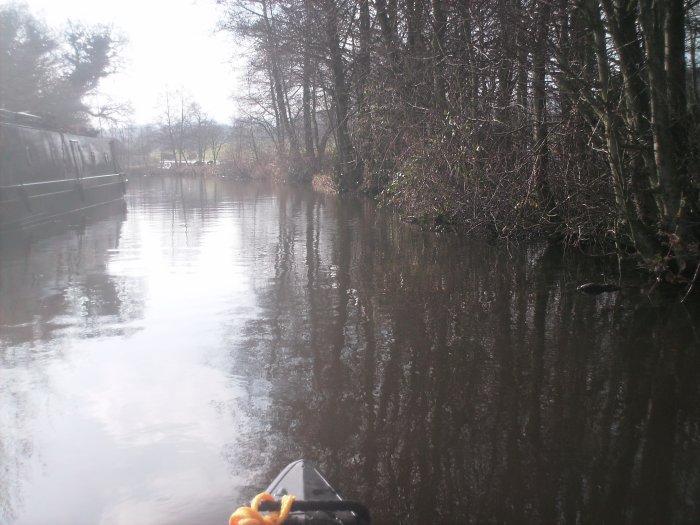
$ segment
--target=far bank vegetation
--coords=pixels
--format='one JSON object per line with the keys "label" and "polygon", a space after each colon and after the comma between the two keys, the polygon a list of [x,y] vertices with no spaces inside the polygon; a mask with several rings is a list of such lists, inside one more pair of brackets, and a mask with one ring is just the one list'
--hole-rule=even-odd
{"label": "far bank vegetation", "polygon": [[361,189],[399,206],[403,213],[428,227],[450,227],[502,237],[546,237],[578,245],[613,245],[640,258],[648,268],[679,278],[692,277],[698,261],[700,140],[697,54],[700,13],[699,2],[678,0],[500,0],[219,0],[226,13],[220,28],[233,32],[247,48],[248,80],[244,106],[249,123],[265,131],[291,175],[304,180],[321,171],[333,172],[340,191]]}

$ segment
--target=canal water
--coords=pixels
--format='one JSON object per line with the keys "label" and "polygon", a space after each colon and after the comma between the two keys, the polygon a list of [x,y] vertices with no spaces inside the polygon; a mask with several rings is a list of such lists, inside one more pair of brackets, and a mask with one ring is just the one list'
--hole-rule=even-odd
{"label": "canal water", "polygon": [[422,232],[364,200],[320,195],[305,189],[209,179],[161,177],[132,180],[125,205],[0,239],[0,524],[224,524],[233,510],[264,488],[284,465],[301,457],[314,461],[344,496],[367,503],[377,523],[700,523],[700,304],[639,285],[627,276],[620,292],[589,297],[574,290],[580,282],[616,279],[604,261],[540,247],[494,246],[449,235]]}

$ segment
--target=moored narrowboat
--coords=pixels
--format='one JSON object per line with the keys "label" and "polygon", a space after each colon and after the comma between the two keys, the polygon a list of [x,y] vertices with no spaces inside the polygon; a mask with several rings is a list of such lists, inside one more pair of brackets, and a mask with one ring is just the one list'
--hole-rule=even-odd
{"label": "moored narrowboat", "polygon": [[0,110],[0,230],[29,226],[51,220],[64,214],[102,205],[123,198],[126,190],[126,179],[119,167],[116,142],[105,138],[91,137],[50,129],[42,125],[41,119],[32,115]]}

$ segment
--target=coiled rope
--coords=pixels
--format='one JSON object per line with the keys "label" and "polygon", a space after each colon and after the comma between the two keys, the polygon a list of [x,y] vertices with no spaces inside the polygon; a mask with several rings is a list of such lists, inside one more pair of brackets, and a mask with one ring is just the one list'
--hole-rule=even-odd
{"label": "coiled rope", "polygon": [[229,525],[281,525],[286,519],[290,512],[294,500],[294,496],[288,495],[283,496],[281,500],[280,512],[270,512],[264,515],[259,512],[259,506],[264,501],[275,501],[274,497],[268,493],[264,492],[254,497],[249,507],[243,506],[238,508],[231,516],[229,520]]}

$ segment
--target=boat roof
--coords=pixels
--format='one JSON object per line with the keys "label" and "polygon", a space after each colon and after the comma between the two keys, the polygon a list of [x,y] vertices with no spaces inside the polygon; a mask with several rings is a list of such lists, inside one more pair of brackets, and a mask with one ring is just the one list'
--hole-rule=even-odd
{"label": "boat roof", "polygon": [[43,119],[39,116],[26,112],[16,112],[0,108],[0,122],[12,123],[17,124],[33,126],[41,126],[43,123]]}

